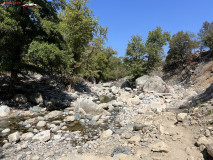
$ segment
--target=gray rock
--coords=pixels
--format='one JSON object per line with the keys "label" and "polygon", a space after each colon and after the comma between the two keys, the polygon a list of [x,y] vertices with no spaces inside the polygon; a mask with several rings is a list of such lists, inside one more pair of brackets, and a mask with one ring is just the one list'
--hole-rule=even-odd
{"label": "gray rock", "polygon": [[147,75],[145,75],[136,79],[136,87],[140,89],[142,89],[144,85],[150,77]]}
{"label": "gray rock", "polygon": [[6,105],[1,105],[0,108],[0,117],[8,116],[10,113],[10,108]]}
{"label": "gray rock", "polygon": [[41,108],[38,106],[34,106],[29,110],[32,112],[40,113],[41,112]]}
{"label": "gray rock", "polygon": [[20,136],[19,132],[15,132],[15,133],[10,134],[8,137],[9,142],[16,142],[20,140]]}
{"label": "gray rock", "polygon": [[131,148],[128,146],[117,146],[119,147],[115,147],[111,155],[112,157],[116,155],[121,153],[129,155],[131,152]]}
{"label": "gray rock", "polygon": [[44,103],[43,102],[43,98],[41,93],[37,92],[38,93],[33,93],[30,97],[31,102],[35,103],[36,104]]}
{"label": "gray rock", "polygon": [[27,103],[27,97],[26,99],[25,95],[21,94],[17,94],[14,96],[14,100],[19,103]]}
{"label": "gray rock", "polygon": [[147,92],[154,91],[160,93],[168,92],[166,91],[167,87],[166,83],[159,77],[157,76],[153,76],[155,77],[151,77],[144,83],[143,87],[143,91]]}

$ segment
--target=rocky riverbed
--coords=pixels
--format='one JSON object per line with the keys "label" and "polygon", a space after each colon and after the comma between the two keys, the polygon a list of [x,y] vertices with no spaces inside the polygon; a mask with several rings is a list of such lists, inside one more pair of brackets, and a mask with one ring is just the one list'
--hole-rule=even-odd
{"label": "rocky riverbed", "polygon": [[[197,103],[197,105],[191,108],[184,108],[193,98],[205,92],[200,93],[192,88],[185,88],[177,85],[169,86],[158,77],[144,77],[136,80],[137,88],[133,89],[127,87],[122,89],[118,86],[112,86],[112,83],[94,84],[87,83],[90,92],[64,92],[63,96],[66,101],[66,107],[59,110],[48,111],[44,104],[47,103],[51,104],[51,100],[46,103],[42,92],[30,97],[37,105],[33,106],[27,110],[11,108],[9,105],[2,104],[0,108],[2,118],[0,120],[0,142],[1,146],[0,153],[0,159],[11,160],[19,160],[23,159],[30,160],[59,160],[75,160],[98,159],[102,160],[106,159],[129,160],[133,159],[154,160],[204,160],[212,159],[213,155],[213,117],[212,113],[213,107],[213,102],[212,98],[208,99],[205,103]],[[15,95],[14,100],[22,105],[28,102],[28,97],[23,94]]]}

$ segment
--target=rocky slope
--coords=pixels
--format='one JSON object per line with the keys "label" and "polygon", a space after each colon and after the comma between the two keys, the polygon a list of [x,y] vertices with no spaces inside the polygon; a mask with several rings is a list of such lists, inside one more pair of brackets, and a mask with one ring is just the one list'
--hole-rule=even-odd
{"label": "rocky slope", "polygon": [[[136,159],[151,160],[210,160],[213,156],[213,101],[212,97],[213,87],[210,86],[200,94],[193,88],[185,88],[179,85],[168,86],[160,77],[149,77],[145,76],[136,80],[137,89],[133,89],[126,87],[119,87],[120,83],[85,84],[87,89],[74,92],[55,92],[51,87],[51,82],[48,87],[42,86],[39,79],[34,85],[40,84],[41,88],[37,89],[36,94],[29,93],[29,95],[21,94],[16,95],[12,101],[2,101],[0,108],[2,118],[0,120],[0,140],[2,147],[0,150],[0,158],[7,160],[19,160],[23,159],[30,160],[56,159],[65,160],[105,159],[126,160]],[[179,109],[179,107],[188,105],[190,101],[197,99],[206,93],[211,96],[199,103],[198,102],[191,108],[187,108]],[[12,103],[22,107],[19,109],[11,107]],[[50,112],[47,108],[52,106],[56,106]],[[64,106],[59,110],[53,110],[58,106]],[[27,105],[29,110],[20,109]]]}

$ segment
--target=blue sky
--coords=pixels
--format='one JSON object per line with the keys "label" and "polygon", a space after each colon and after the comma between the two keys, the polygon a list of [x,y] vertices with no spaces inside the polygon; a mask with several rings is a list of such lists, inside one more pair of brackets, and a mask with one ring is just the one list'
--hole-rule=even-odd
{"label": "blue sky", "polygon": [[[109,28],[108,35],[108,39],[107,46],[110,46],[117,50],[119,54],[118,56],[124,56],[128,41],[130,40],[132,35],[137,34],[141,35],[145,41],[147,37],[148,32],[156,28],[156,26],[160,26],[164,31],[168,31],[172,34],[174,34],[181,30],[185,31],[189,31],[197,33],[201,27],[204,21],[213,21],[213,0],[89,0],[88,8],[92,9],[96,17],[98,17],[101,25],[105,27],[108,26]],[[165,51],[166,53],[169,47],[165,47]]]}

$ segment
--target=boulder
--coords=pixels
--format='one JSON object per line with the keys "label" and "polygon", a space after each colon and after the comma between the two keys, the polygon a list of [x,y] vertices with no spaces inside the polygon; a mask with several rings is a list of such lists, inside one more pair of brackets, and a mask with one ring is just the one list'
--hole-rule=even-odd
{"label": "boulder", "polygon": [[20,140],[20,136],[19,132],[15,132],[15,133],[10,134],[8,137],[9,142],[16,142]]}
{"label": "boulder", "polygon": [[111,155],[113,157],[116,155],[121,153],[124,154],[130,155],[131,151],[131,148],[128,146],[118,146],[116,147],[115,147]]}
{"label": "boulder", "polygon": [[200,137],[197,141],[197,144],[198,146],[202,145],[207,146],[208,143],[209,145],[209,140],[204,136]]}
{"label": "boulder", "polygon": [[64,113],[61,111],[53,111],[51,112],[44,116],[46,117],[43,118],[48,119],[49,119],[57,117],[62,115]]}
{"label": "boulder", "polygon": [[21,94],[17,94],[14,96],[14,100],[19,103],[27,103],[27,97],[26,99],[25,95]]}
{"label": "boulder", "polygon": [[38,104],[43,103],[43,98],[41,93],[37,92],[38,93],[33,93],[30,97],[30,101],[33,103]]}
{"label": "boulder", "polygon": [[140,89],[142,89],[144,85],[150,77],[147,75],[145,75],[136,79],[136,87]]}
{"label": "boulder", "polygon": [[6,105],[1,105],[0,108],[0,117],[8,116],[10,113],[10,108]]}
{"label": "boulder", "polygon": [[106,111],[101,107],[95,103],[90,99],[87,99],[82,98],[78,99],[74,104],[75,108],[75,112],[76,111],[78,112],[81,107],[86,113],[87,114],[93,114],[91,115],[102,114],[109,115],[109,112]]}
{"label": "boulder", "polygon": [[164,152],[168,153],[169,152],[169,148],[168,145],[167,145],[163,142],[159,142],[157,143],[153,145],[152,144],[152,149],[151,150],[155,152]]}
{"label": "boulder", "polygon": [[147,92],[154,91],[160,93],[162,93],[167,92],[168,88],[167,90],[167,86],[166,84],[160,77],[156,76],[152,77],[151,77],[144,83],[143,87],[143,91]]}
{"label": "boulder", "polygon": [[107,83],[103,83],[103,87],[111,87],[111,83],[109,82]]}
{"label": "boulder", "polygon": [[47,130],[43,131],[35,135],[32,139],[38,139],[40,141],[45,142],[49,140],[50,138],[50,130]]}
{"label": "boulder", "polygon": [[180,113],[178,114],[177,115],[177,121],[179,122],[183,122],[187,116],[187,113]]}

